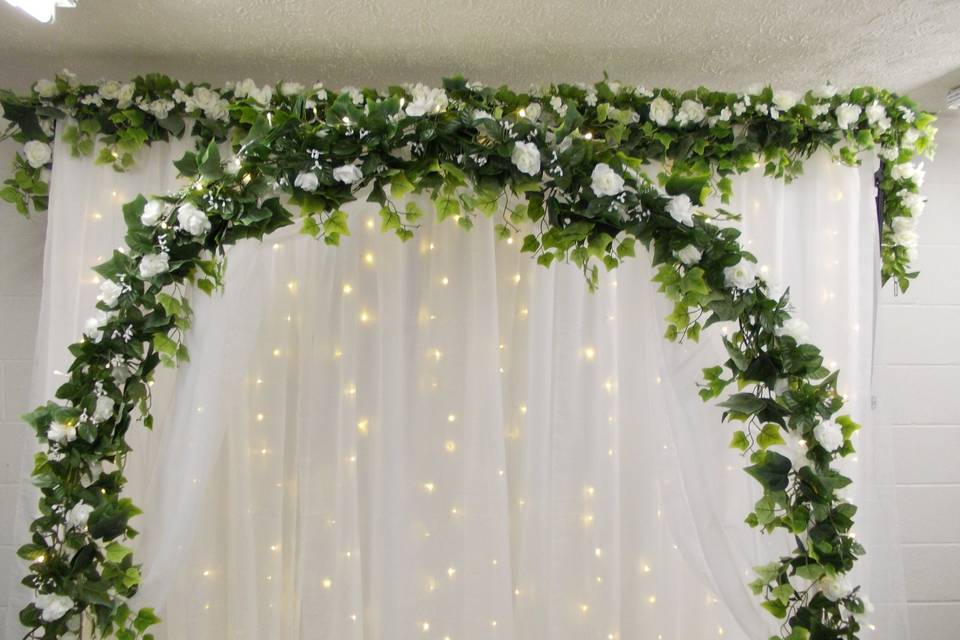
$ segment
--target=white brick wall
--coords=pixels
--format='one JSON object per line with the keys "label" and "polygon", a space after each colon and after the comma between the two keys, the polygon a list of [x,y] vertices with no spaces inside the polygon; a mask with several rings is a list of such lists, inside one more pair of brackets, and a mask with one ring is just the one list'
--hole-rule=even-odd
{"label": "white brick wall", "polygon": [[[946,114],[941,118],[937,160],[928,169],[925,191],[931,198],[920,228],[922,242],[920,264],[923,274],[907,293],[894,297],[890,289],[885,290],[880,309],[876,393],[882,418],[894,427],[895,460],[910,616],[914,640],[954,640],[960,625],[960,388],[960,149],[960,114]],[[11,208],[0,202],[0,432],[0,578],[10,572],[14,545],[22,540],[22,531],[12,531],[13,483],[20,465],[18,457],[26,430],[16,419],[29,408],[27,397],[41,283],[44,216],[29,221],[17,216]],[[0,173],[4,173],[14,146],[0,143]],[[7,580],[0,581],[0,629],[5,612]]]}
{"label": "white brick wall", "polygon": [[876,393],[880,418],[893,427],[897,489],[911,627],[915,640],[955,640],[960,624],[960,196],[960,113],[948,112],[940,116],[936,159],[929,163],[924,191],[929,197],[927,210],[919,225],[921,244],[919,266],[922,274],[906,294],[896,296],[886,289],[880,303]]}

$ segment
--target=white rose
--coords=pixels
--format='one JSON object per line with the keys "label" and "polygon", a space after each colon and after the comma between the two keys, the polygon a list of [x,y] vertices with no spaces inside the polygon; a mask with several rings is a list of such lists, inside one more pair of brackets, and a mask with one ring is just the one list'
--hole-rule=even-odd
{"label": "white rose", "polygon": [[567,107],[563,102],[562,98],[559,96],[553,96],[550,100],[550,105],[558,115],[562,118],[566,115]]}
{"label": "white rose", "polygon": [[286,81],[281,84],[281,94],[284,96],[292,96],[300,94],[304,92],[305,86],[301,83],[290,81]]}
{"label": "white rose", "polygon": [[206,214],[191,203],[189,202],[179,207],[177,215],[177,220],[180,228],[193,236],[198,236],[209,232],[212,226]]}
{"label": "white rose", "polygon": [[151,200],[146,203],[140,219],[142,224],[149,226],[156,226],[169,212],[171,207],[169,203],[159,200]]}
{"label": "white rose", "polygon": [[843,103],[836,108],[835,113],[838,125],[843,130],[847,130],[859,120],[862,110],[860,106],[847,103]]}
{"label": "white rose", "polygon": [[527,105],[524,109],[526,118],[532,121],[536,121],[540,116],[542,112],[542,106],[538,103],[534,102]]}
{"label": "white rose", "polygon": [[745,103],[741,101],[734,104],[733,108],[735,115],[740,116],[746,111],[747,107]]}
{"label": "white rose", "polygon": [[591,188],[597,196],[615,196],[622,192],[624,187],[624,179],[613,170],[610,166],[605,163],[596,164],[591,176],[592,180]]}
{"label": "white rose", "polygon": [[819,581],[819,587],[821,591],[828,600],[835,602],[848,596],[852,593],[853,587],[844,573],[836,576],[823,576]]}
{"label": "white rose", "polygon": [[866,108],[865,112],[869,124],[874,125],[886,116],[886,110],[882,105],[875,101]]}
{"label": "white rose", "polygon": [[175,107],[175,103],[173,101],[164,99],[157,99],[147,104],[145,110],[152,114],[157,120],[162,120],[168,117],[170,111]]}
{"label": "white rose", "polygon": [[99,284],[100,293],[97,298],[97,299],[105,304],[109,307],[115,306],[124,290],[123,286],[111,280],[107,279]]}
{"label": "white rose", "polygon": [[493,116],[488,112],[484,110],[474,110],[472,114],[472,119],[475,121],[487,119],[493,119]]}
{"label": "white rose", "polygon": [[100,327],[106,321],[105,317],[101,316],[100,317],[90,318],[86,321],[83,333],[91,342],[99,342],[102,338],[103,333]]}
{"label": "white rose", "polygon": [[301,172],[295,177],[294,186],[306,192],[315,192],[319,185],[319,180],[317,175],[312,172]]}
{"label": "white rose", "polygon": [[249,78],[237,84],[234,90],[235,95],[239,98],[250,98],[255,101],[264,105],[269,105],[272,99],[273,89],[271,85],[266,85],[262,88],[258,88],[256,84],[252,79]]}
{"label": "white rose", "polygon": [[419,83],[411,89],[412,100],[406,107],[405,112],[410,116],[417,117],[433,113],[438,113],[446,109],[449,102],[446,94],[443,89],[426,87],[425,85]]}
{"label": "white rose", "polygon": [[535,143],[516,142],[511,157],[513,164],[517,167],[520,172],[533,176],[540,172],[541,164],[541,155]]}
{"label": "white rose", "polygon": [[192,110],[197,108],[201,109],[208,118],[214,120],[227,120],[229,116],[229,102],[221,98],[219,94],[203,86],[194,89],[192,97],[188,97],[185,103],[187,110]]}
{"label": "white rose", "polygon": [[39,168],[44,166],[51,161],[52,151],[50,146],[42,141],[34,140],[30,140],[24,144],[24,153],[27,161],[30,166],[35,168]]}
{"label": "white rose", "polygon": [[919,165],[914,165],[911,163],[902,163],[894,166],[891,170],[891,176],[896,180],[912,180],[918,187],[923,185],[925,174],[922,163]]}
{"label": "white rose", "polygon": [[169,270],[169,255],[165,252],[160,252],[162,253],[146,255],[142,257],[139,267],[140,276],[145,279],[152,278]]}
{"label": "white rose", "polygon": [[76,431],[76,425],[69,425],[58,422],[52,422],[48,428],[46,435],[48,439],[61,444],[71,442],[75,440],[77,436]]}
{"label": "white rose", "polygon": [[837,88],[828,82],[812,92],[814,97],[820,99],[828,99],[834,97],[837,93]]}
{"label": "white rose", "polygon": [[897,194],[900,199],[902,205],[910,211],[913,217],[918,217],[923,213],[925,206],[925,199],[919,194],[902,189]]}
{"label": "white rose", "polygon": [[737,264],[724,269],[724,277],[727,286],[741,290],[745,290],[754,286],[756,277],[756,268],[755,263],[742,259]]}
{"label": "white rose", "polygon": [[674,112],[671,103],[660,95],[650,102],[649,107],[649,116],[651,120],[660,126],[666,126],[672,120]]}
{"label": "white rose", "polygon": [[102,99],[111,100],[117,100],[119,95],[120,88],[121,86],[119,82],[110,80],[111,81],[106,81],[101,84],[98,89],[98,93]]}
{"label": "white rose", "polygon": [[802,320],[795,318],[789,318],[780,326],[776,328],[775,333],[779,336],[787,336],[791,337],[798,343],[808,340],[809,326]]}
{"label": "white rose", "polygon": [[91,418],[93,422],[98,424],[107,420],[113,416],[115,407],[115,403],[109,396],[99,396],[97,400],[92,418]]}
{"label": "white rose", "polygon": [[54,594],[42,594],[37,596],[35,602],[35,606],[41,610],[41,619],[45,622],[52,622],[59,619],[74,607],[75,603],[70,597],[64,595]]}
{"label": "white rose", "polygon": [[66,513],[65,519],[68,526],[79,528],[85,527],[88,521],[90,513],[94,510],[93,506],[83,502],[79,502]]}
{"label": "white rose", "polygon": [[882,158],[890,162],[896,161],[899,157],[900,151],[897,147],[884,147],[880,150],[879,154]]}
{"label": "white rose", "polygon": [[674,196],[666,206],[666,211],[673,219],[682,224],[688,226],[693,226],[693,206],[689,197],[685,194]]}
{"label": "white rose", "polygon": [[818,424],[814,429],[814,436],[820,446],[829,452],[833,452],[843,446],[844,442],[844,437],[840,426],[831,421],[826,421]]}
{"label": "white rose", "polygon": [[916,247],[918,243],[918,236],[915,230],[916,220],[909,217],[900,216],[893,219],[891,225],[893,232],[892,238],[896,244],[908,247]]}
{"label": "white rose", "polygon": [[677,122],[682,126],[691,123],[698,123],[704,120],[706,113],[704,106],[697,101],[691,100],[684,100],[676,116]]}
{"label": "white rose", "polygon": [[132,104],[135,91],[135,85],[132,83],[125,83],[120,86],[117,96],[117,106],[120,108],[124,108]]}
{"label": "white rose", "polygon": [[799,96],[795,92],[786,90],[778,90],[773,93],[773,102],[776,107],[782,111],[786,111],[794,107],[799,102]]}
{"label": "white rose", "polygon": [[51,98],[57,96],[60,92],[56,82],[46,79],[42,79],[35,82],[34,89],[41,98]]}
{"label": "white rose", "polygon": [[343,94],[344,93],[349,95],[352,101],[355,105],[359,105],[363,104],[364,100],[363,94],[359,88],[351,86],[347,86],[340,89],[340,93]]}
{"label": "white rose", "polygon": [[103,105],[103,100],[100,94],[92,94],[86,95],[80,98],[80,103],[86,105],[93,105],[99,107]]}
{"label": "white rose", "polygon": [[690,266],[696,264],[699,262],[702,256],[702,252],[693,245],[687,245],[676,252],[676,255],[683,265]]}
{"label": "white rose", "polygon": [[357,182],[363,178],[361,169],[355,165],[351,164],[338,167],[333,170],[333,176],[335,180],[347,184],[352,184]]}

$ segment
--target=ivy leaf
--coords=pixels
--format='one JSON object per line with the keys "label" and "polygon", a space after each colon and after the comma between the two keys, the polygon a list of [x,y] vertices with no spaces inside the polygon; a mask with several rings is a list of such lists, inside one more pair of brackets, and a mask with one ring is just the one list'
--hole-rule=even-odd
{"label": "ivy leaf", "polygon": [[736,430],[728,447],[739,450],[742,452],[746,451],[750,447],[749,441],[745,432],[741,430]]}
{"label": "ivy leaf", "polygon": [[764,426],[757,438],[757,442],[761,449],[766,449],[771,446],[778,444],[786,444],[780,433],[780,430],[778,425],[771,423]]}
{"label": "ivy leaf", "polygon": [[731,395],[728,399],[722,402],[718,403],[719,406],[727,408],[736,413],[746,415],[752,415],[758,412],[764,408],[765,404],[764,400],[753,394],[744,392]]}
{"label": "ivy leaf", "polygon": [[788,485],[788,475],[792,466],[790,460],[780,454],[770,451],[764,451],[759,463],[747,467],[745,471],[759,482],[767,491],[784,491]]}
{"label": "ivy leaf", "polygon": [[117,542],[113,541],[106,545],[105,549],[107,558],[109,562],[119,563],[126,557],[132,553],[132,549]]}

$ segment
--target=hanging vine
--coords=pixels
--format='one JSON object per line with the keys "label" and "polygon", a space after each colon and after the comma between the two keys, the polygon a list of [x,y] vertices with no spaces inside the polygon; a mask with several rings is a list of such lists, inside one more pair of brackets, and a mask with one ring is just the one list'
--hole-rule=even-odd
{"label": "hanging vine", "polygon": [[[39,516],[30,525],[31,541],[17,552],[31,564],[24,584],[38,595],[20,614],[28,637],[59,638],[77,630],[85,616],[100,637],[143,638],[158,620],[151,609],[131,610],[125,601],[137,591],[141,575],[126,542],[137,534],[129,522],[139,511],[123,494],[127,430],[137,421],[152,429],[149,384],[159,364],[174,366],[188,357],[182,338],[192,319],[184,284],[211,293],[223,285],[225,247],[297,223],[305,233],[334,246],[351,231],[344,205],[361,193],[381,206],[382,229],[409,240],[426,212],[405,195],[428,194],[437,216],[469,229],[478,215],[497,216],[496,234],[508,239],[523,226],[537,230],[522,237],[522,249],[546,267],[560,259],[578,264],[594,288],[601,268],[614,269],[642,243],[658,271],[654,279],[673,304],[666,338],[697,340],[702,330],[717,322],[733,322],[738,329],[723,338],[730,359],[703,372],[702,399],[723,398],[724,420],[740,423],[731,442],[749,461],[746,471],[764,488],[746,523],[769,533],[782,529],[796,542],[791,553],[758,568],[752,588],[770,613],[783,621],[781,638],[856,639],[869,601],[847,575],[864,550],[851,534],[856,508],[837,493],[850,482],[832,464],[853,452],[851,437],[859,426],[842,412],[836,372],[825,369],[819,348],[806,342],[803,322],[791,316],[789,293],[774,292],[740,243],[736,227],[718,224],[738,216],[704,207],[711,193],[726,202],[731,194],[731,175],[762,166],[766,175],[791,180],[814,151],[827,148],[840,163],[855,164],[863,152],[873,150],[886,160],[882,167],[882,278],[906,290],[915,274],[908,266],[916,251],[915,219],[923,210],[922,169],[911,158],[932,151],[933,119],[905,97],[865,86],[841,93],[829,85],[801,94],[761,86],[743,93],[643,89],[605,80],[592,85],[551,85],[525,94],[449,78],[440,89],[417,86],[333,90],[290,82],[261,87],[249,80],[218,90],[151,74],[128,83],[81,84],[66,71],[23,96],[0,91],[9,136],[25,144],[0,195],[25,214],[46,208],[54,122],[73,152],[126,171],[142,146],[190,133],[198,145],[174,164],[190,184],[173,194],[137,198],[123,206],[127,246],[95,269],[102,278],[97,317],[88,322],[83,340],[70,346],[74,361],[55,399],[25,416],[45,449],[35,457],[34,482],[40,489]],[[665,167],[657,176],[646,173],[651,160]]]}

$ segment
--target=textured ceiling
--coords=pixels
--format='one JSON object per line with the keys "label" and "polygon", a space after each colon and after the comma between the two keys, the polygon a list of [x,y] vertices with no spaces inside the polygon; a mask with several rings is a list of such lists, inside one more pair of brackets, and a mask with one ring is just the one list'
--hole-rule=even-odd
{"label": "textured ceiling", "polygon": [[188,79],[227,80],[251,76],[260,81],[281,79],[322,80],[333,87],[347,84],[379,86],[404,81],[436,82],[442,76],[457,73],[492,84],[507,83],[520,87],[548,80],[593,81],[607,71],[612,78],[654,86],[741,88],[760,80],[802,90],[828,79],[839,85],[871,83],[915,94],[929,108],[939,110],[946,88],[960,83],[960,0],[614,0],[531,2],[500,0],[246,0],[79,0],[76,9],[60,9],[55,24],[42,25],[0,1],[0,86],[23,88],[32,80],[66,66],[88,79],[160,70]]}

